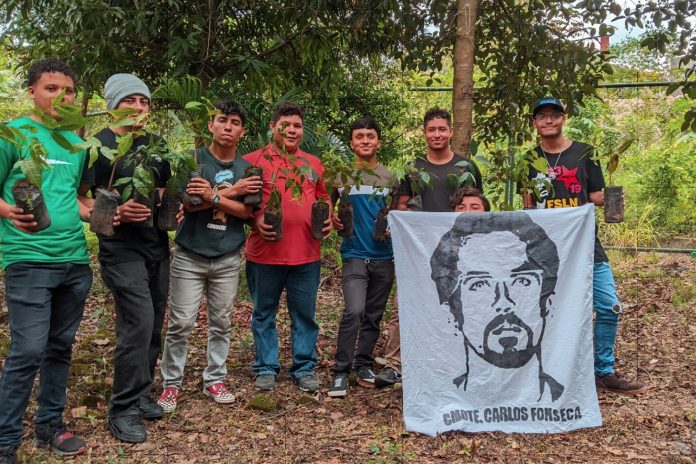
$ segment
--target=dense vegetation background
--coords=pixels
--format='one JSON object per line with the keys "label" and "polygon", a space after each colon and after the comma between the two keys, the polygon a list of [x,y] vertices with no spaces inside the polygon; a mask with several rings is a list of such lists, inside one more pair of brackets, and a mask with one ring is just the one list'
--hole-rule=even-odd
{"label": "dense vegetation background", "polygon": [[[66,415],[74,430],[88,438],[91,449],[78,462],[260,462],[386,463],[473,462],[695,462],[696,386],[693,351],[696,262],[687,255],[610,253],[623,306],[618,352],[620,370],[654,387],[652,394],[636,399],[608,394],[599,395],[605,424],[602,428],[561,435],[446,434],[433,440],[403,431],[399,390],[376,391],[353,388],[345,402],[301,395],[285,376],[263,410],[257,409],[252,373],[253,345],[249,328],[251,305],[242,276],[240,298],[234,312],[233,344],[228,361],[230,384],[239,400],[226,409],[205,400],[197,380],[205,364],[206,322],[203,310],[191,341],[190,357],[180,410],[166,420],[148,425],[152,441],[138,446],[122,445],[109,435],[104,420],[112,375],[113,302],[98,273],[95,236],[88,234],[96,277],[75,348]],[[452,107],[451,93],[415,91],[422,86],[450,86],[453,78],[452,49],[454,3],[450,1],[414,2],[358,0],[346,2],[306,1],[290,7],[286,2],[143,0],[137,1],[51,0],[0,1],[0,11],[8,19],[0,34],[0,122],[27,114],[32,106],[24,91],[22,70],[34,59],[54,54],[72,63],[80,75],[81,103],[91,116],[87,136],[107,125],[99,89],[112,72],[137,72],[154,90],[169,80],[197,76],[203,87],[188,92],[238,98],[251,114],[244,152],[263,144],[273,103],[285,97],[306,105],[308,134],[305,148],[321,155],[323,138],[345,145],[349,123],[363,114],[376,118],[384,128],[380,159],[397,172],[426,150],[421,131],[421,118],[427,107]],[[626,187],[626,222],[599,227],[607,244],[623,246],[670,246],[696,248],[696,145],[693,73],[695,37],[690,33],[696,0],[641,2],[626,11],[612,1],[486,0],[479,21],[475,81],[473,152],[485,175],[485,188],[496,209],[520,208],[520,201],[505,188],[519,176],[521,155],[536,142],[527,117],[532,98],[557,92],[572,104],[566,136],[597,145],[604,162],[626,140],[633,139],[610,182]],[[324,244],[318,316],[321,329],[318,372],[325,386],[329,380],[337,327],[343,306],[340,279],[339,239],[334,236]],[[196,139],[178,104],[157,98],[148,129],[165,137],[175,149],[192,149]],[[610,16],[640,27],[650,19],[653,25],[643,37],[613,44],[608,55],[573,37],[580,30],[593,40],[611,31]],[[597,82],[679,81],[668,97],[664,88],[596,89]],[[21,462],[61,462],[25,441],[20,453]],[[282,361],[289,362],[289,319],[284,304],[279,313]],[[9,337],[3,292],[0,288],[0,360],[8,353]]]}

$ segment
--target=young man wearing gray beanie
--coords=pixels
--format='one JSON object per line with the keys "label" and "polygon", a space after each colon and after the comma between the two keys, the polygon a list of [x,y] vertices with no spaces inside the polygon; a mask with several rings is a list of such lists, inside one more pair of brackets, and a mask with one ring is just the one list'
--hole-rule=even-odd
{"label": "young man wearing gray beanie", "polygon": [[[112,434],[123,442],[146,442],[147,434],[142,419],[157,419],[164,415],[163,409],[150,398],[150,390],[161,345],[161,334],[169,283],[169,254],[167,234],[156,227],[157,221],[153,221],[154,226],[144,227],[143,223],[152,215],[156,216],[159,192],[170,176],[170,168],[167,162],[156,156],[147,156],[147,163],[154,175],[155,200],[152,209],[123,196],[126,185],[118,185],[118,179],[133,177],[136,162],[126,162],[155,144],[165,144],[164,140],[141,129],[150,110],[150,91],[143,81],[131,74],[115,74],[107,80],[103,91],[108,110],[129,108],[134,110],[133,125],[115,128],[105,128],[95,135],[104,147],[117,148],[119,137],[130,132],[134,134],[133,144],[126,156],[117,161],[114,179],[121,195],[121,203],[118,208],[121,223],[111,237],[98,234],[100,248],[98,257],[101,265],[102,278],[113,294],[116,311],[116,347],[114,355],[114,378],[109,407],[108,427]],[[114,166],[107,157],[101,153],[94,165],[83,173],[81,192],[107,186]]]}

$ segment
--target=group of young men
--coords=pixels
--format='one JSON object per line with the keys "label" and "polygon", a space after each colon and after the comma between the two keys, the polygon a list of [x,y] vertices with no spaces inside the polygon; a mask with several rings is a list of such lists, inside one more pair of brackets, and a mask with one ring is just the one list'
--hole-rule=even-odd
{"label": "group of young men", "polygon": [[[373,238],[373,227],[394,182],[392,174],[376,160],[381,141],[381,127],[368,116],[356,120],[350,128],[350,146],[355,155],[355,170],[362,173],[356,185],[339,185],[326,177],[320,160],[300,149],[304,131],[302,106],[288,102],[277,105],[269,126],[273,137],[266,147],[241,157],[237,152],[238,141],[245,135],[246,112],[236,101],[220,100],[208,124],[212,143],[194,152],[200,175],[189,182],[185,193],[202,198],[201,206],[187,206],[175,238],[176,249],[170,266],[168,234],[144,223],[158,212],[159,193],[152,208],[125,197],[117,208],[112,236],[99,235],[99,259],[102,277],[114,297],[116,314],[113,388],[109,403],[108,428],[115,437],[126,442],[144,442],[148,436],[142,419],[155,419],[175,410],[184,375],[189,337],[205,293],[208,319],[207,366],[203,373],[203,393],[220,404],[235,401],[225,382],[232,318],[245,245],[247,283],[253,302],[252,327],[256,356],[253,367],[256,389],[272,390],[281,371],[275,319],[281,295],[285,289],[291,322],[292,362],[289,373],[302,391],[315,392],[321,387],[316,375],[318,326],[315,315],[320,274],[321,242],[311,232],[311,206],[317,198],[330,201],[332,213],[321,231],[325,238],[345,226],[332,210],[339,196],[353,203],[353,233],[345,237],[341,246],[345,308],[338,332],[334,373],[327,395],[337,397],[348,394],[348,375],[355,370],[361,386],[385,386],[399,382],[401,369],[397,302],[392,307],[384,356],[387,366],[375,374],[373,353],[395,277],[391,240]],[[36,113],[8,123],[45,146],[49,168],[44,170],[42,191],[53,221],[48,229],[33,234],[34,218],[13,204],[12,185],[23,176],[14,163],[29,156],[28,146],[3,141],[0,146],[0,237],[12,342],[0,378],[0,463],[14,463],[23,433],[22,422],[37,371],[40,379],[34,438],[36,444],[64,456],[80,454],[87,443],[67,430],[62,420],[72,348],[92,280],[82,222],[90,219],[95,188],[115,182],[123,196],[125,183],[117,180],[133,177],[134,164],[113,162],[102,153],[91,168],[84,152],[72,153],[57,142]],[[401,180],[393,207],[406,211],[418,204],[422,211],[490,211],[490,205],[482,192],[482,177],[474,161],[452,152],[449,143],[453,132],[449,112],[435,108],[425,113],[423,131],[428,151],[413,167],[431,174],[432,184],[422,189],[411,179]],[[548,172],[530,172],[530,180],[551,182],[554,188],[544,204],[554,206],[553,198],[572,198],[601,205],[604,186],[600,167],[587,154],[591,147],[567,140],[561,135],[566,111],[557,99],[542,99],[533,106],[533,123],[540,136],[539,156],[547,158]],[[622,380],[614,370],[614,344],[620,308],[607,258],[597,240],[594,276],[596,383],[600,387],[632,393],[642,392],[642,386]],[[127,132],[139,133],[130,149],[133,154],[165,141],[141,128],[152,106],[147,85],[132,74],[116,74],[105,81],[104,96],[108,110],[131,108],[134,114],[132,125],[104,129],[95,135],[104,147],[115,148]],[[60,119],[51,102],[62,93],[64,104],[75,101],[75,75],[69,66],[53,58],[35,63],[28,71],[27,86],[36,110]],[[264,205],[271,195],[281,195],[283,239],[264,220]],[[160,366],[164,387],[157,401],[151,399],[167,299],[170,317]],[[154,155],[149,161],[156,191],[163,188],[172,173],[166,161]],[[470,186],[453,189],[446,178],[469,172]],[[245,204],[244,197],[262,191],[262,207]],[[301,183],[301,199],[294,198],[286,182]],[[250,164],[262,169],[262,176],[244,177]],[[74,133],[59,131],[73,146],[81,141]],[[311,168],[298,175],[292,164],[303,163]],[[252,226],[245,240],[244,224]],[[326,185],[336,188],[331,196]]]}

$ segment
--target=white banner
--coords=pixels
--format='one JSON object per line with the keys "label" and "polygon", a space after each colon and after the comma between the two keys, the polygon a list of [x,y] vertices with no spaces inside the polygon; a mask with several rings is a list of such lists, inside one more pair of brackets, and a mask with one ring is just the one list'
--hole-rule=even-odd
{"label": "white banner", "polygon": [[593,374],[592,281],[595,224],[593,204],[581,207],[493,213],[437,213],[392,211],[389,215],[395,258],[401,337],[404,415],[407,430],[434,436],[448,430],[552,433],[602,425]]}

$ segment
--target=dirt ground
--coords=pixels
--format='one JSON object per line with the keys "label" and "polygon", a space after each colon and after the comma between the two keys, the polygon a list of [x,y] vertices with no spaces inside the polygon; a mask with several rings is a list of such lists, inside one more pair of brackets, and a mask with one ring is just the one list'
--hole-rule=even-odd
{"label": "dirt ground", "polygon": [[[123,444],[112,438],[105,425],[106,402],[109,395],[114,343],[112,300],[97,278],[76,343],[65,417],[71,428],[88,440],[88,452],[72,461],[78,463],[438,463],[492,462],[513,463],[601,462],[692,463],[696,460],[696,348],[696,260],[687,255],[645,254],[611,254],[623,309],[618,345],[619,371],[653,386],[649,393],[638,398],[600,392],[599,396],[604,423],[603,427],[556,435],[507,435],[500,433],[449,433],[433,438],[406,432],[402,420],[401,389],[372,390],[353,385],[346,399],[331,399],[326,396],[338,323],[343,304],[340,286],[340,274],[335,265],[327,263],[320,291],[318,315],[321,325],[318,373],[324,387],[315,397],[300,392],[285,373],[281,375],[276,389],[261,402],[269,411],[258,410],[249,403],[260,394],[253,389],[253,345],[249,327],[251,307],[245,290],[234,312],[234,333],[229,359],[229,384],[237,397],[235,404],[218,406],[201,394],[201,376],[205,362],[206,323],[203,311],[191,340],[187,370],[179,408],[171,417],[147,424],[149,442],[138,445]],[[34,401],[25,417],[26,431],[19,462],[33,463],[62,461],[31,445]],[[283,306],[279,315],[282,362],[287,368],[290,354],[288,342],[289,319]],[[0,309],[0,361],[6,354],[8,338],[7,313]],[[155,394],[161,390],[159,371]],[[381,338],[377,351],[379,355],[384,342]]]}

